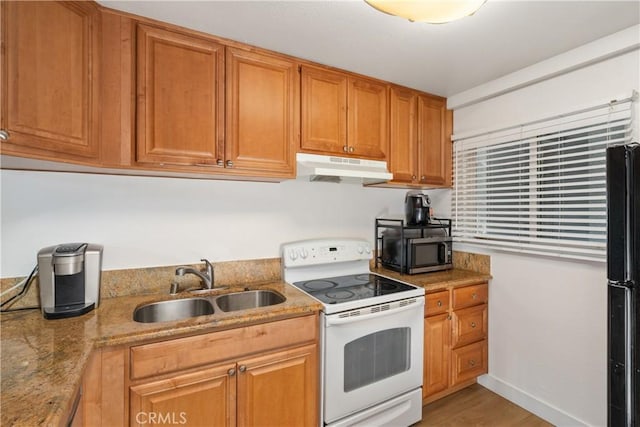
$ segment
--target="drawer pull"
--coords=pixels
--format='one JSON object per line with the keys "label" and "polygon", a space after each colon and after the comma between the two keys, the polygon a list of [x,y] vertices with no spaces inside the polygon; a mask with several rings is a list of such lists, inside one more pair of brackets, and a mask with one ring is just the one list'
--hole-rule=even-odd
{"label": "drawer pull", "polygon": [[236,369],[232,368],[228,370],[228,375],[230,376],[234,376],[236,371],[234,370]]}
{"label": "drawer pull", "polygon": [[477,294],[475,293],[472,294],[472,299],[476,300],[475,299],[477,298]]}
{"label": "drawer pull", "polygon": [[475,322],[471,322],[471,327],[473,328],[477,327],[476,326]]}
{"label": "drawer pull", "polygon": [[469,361],[469,365],[472,367],[474,367],[476,363],[475,360],[474,361],[473,359]]}
{"label": "drawer pull", "polygon": [[442,306],[442,301],[440,300],[437,301],[437,306],[440,307]]}

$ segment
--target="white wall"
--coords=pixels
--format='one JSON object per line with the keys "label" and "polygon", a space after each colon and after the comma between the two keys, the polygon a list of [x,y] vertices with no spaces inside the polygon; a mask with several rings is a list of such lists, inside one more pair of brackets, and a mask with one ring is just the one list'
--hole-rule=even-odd
{"label": "white wall", "polygon": [[[104,244],[105,249],[103,263],[105,270],[199,262],[203,256],[213,261],[278,257],[280,243],[300,239],[337,236],[364,238],[372,242],[374,233],[374,218],[380,215],[397,214],[403,212],[404,190],[367,188],[358,185],[286,181],[281,184],[78,174],[1,170],[1,277],[26,276],[35,263],[37,250],[45,246],[74,241],[85,241]],[[433,197],[437,211],[441,190],[428,191]]]}
{"label": "white wall", "polygon": [[[597,426],[606,426],[606,339],[606,264],[556,260],[548,258],[510,254],[455,244],[454,248],[491,254],[493,280],[490,286],[489,337],[489,374],[480,382],[558,425],[587,424]],[[481,129],[498,128],[528,121],[630,95],[632,90],[640,87],[640,54],[636,50],[631,52],[454,111],[454,133],[461,134]]]}

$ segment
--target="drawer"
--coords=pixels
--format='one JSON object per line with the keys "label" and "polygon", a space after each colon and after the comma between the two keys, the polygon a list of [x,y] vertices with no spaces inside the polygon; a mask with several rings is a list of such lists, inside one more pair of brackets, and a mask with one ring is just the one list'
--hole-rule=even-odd
{"label": "drawer", "polygon": [[132,380],[158,375],[218,362],[248,355],[253,353],[271,350],[317,340],[318,321],[316,315],[312,315],[216,332],[130,347],[131,376]]}
{"label": "drawer", "polygon": [[477,285],[469,286],[453,289],[453,310],[457,309],[482,304],[488,302],[488,287],[487,283]]}
{"label": "drawer", "polygon": [[449,290],[437,292],[434,293],[426,294],[425,299],[425,316],[430,316],[444,313],[448,311],[450,305]]}
{"label": "drawer", "polygon": [[481,305],[454,311],[452,318],[452,347],[454,348],[466,345],[487,338],[488,330],[488,315],[487,304]]}
{"label": "drawer", "polygon": [[488,372],[487,347],[487,341],[485,340],[452,350],[452,363],[453,367],[452,378],[452,386],[468,381]]}

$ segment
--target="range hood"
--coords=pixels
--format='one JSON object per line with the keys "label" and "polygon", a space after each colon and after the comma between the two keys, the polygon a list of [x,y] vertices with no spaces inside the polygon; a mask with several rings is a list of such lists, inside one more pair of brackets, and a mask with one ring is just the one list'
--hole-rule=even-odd
{"label": "range hood", "polygon": [[332,156],[319,155],[303,153],[297,153],[297,175],[298,179],[308,179],[309,181],[336,182],[366,184],[381,183],[392,179],[393,175],[388,171],[386,162],[370,160]]}

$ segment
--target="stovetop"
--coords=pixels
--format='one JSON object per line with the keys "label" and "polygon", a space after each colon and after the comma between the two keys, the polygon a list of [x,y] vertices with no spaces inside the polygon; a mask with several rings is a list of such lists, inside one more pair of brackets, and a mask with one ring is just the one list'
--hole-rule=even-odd
{"label": "stovetop", "polygon": [[[322,302],[326,307],[355,302],[358,306],[363,306],[386,302],[404,298],[399,293],[411,291],[420,291],[420,288],[378,275],[370,273],[357,274],[324,278],[294,282],[293,285]],[[406,295],[410,297],[415,295]]]}

